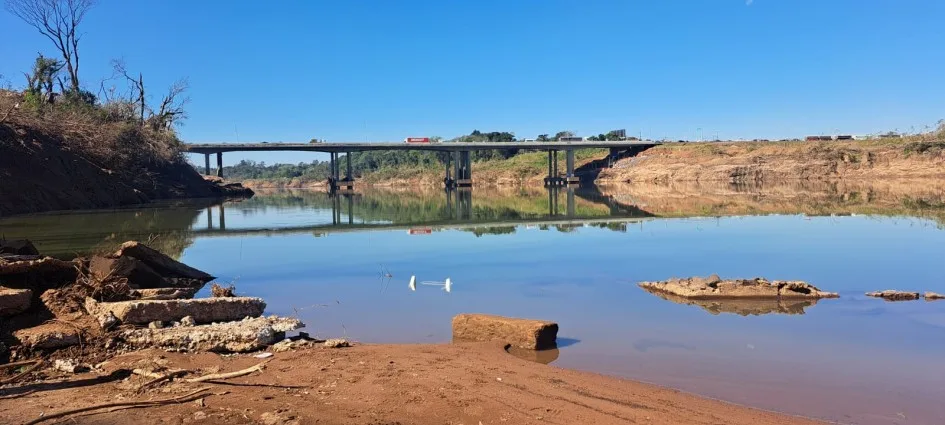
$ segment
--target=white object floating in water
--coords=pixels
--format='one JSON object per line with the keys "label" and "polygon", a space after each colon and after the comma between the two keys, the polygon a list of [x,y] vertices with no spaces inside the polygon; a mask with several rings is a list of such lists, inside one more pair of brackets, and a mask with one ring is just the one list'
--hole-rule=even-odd
{"label": "white object floating in water", "polygon": [[451,290],[452,283],[450,278],[449,277],[445,279],[444,286],[444,290],[449,293]]}
{"label": "white object floating in water", "polygon": [[409,285],[408,285],[411,291],[416,291],[416,277],[413,275],[412,275],[409,282]]}

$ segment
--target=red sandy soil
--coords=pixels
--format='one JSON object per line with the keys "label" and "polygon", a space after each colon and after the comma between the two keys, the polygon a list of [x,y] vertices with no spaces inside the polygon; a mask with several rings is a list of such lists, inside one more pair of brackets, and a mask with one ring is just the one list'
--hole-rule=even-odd
{"label": "red sandy soil", "polygon": [[446,345],[366,345],[332,349],[319,347],[274,354],[264,371],[216,383],[187,383],[176,381],[136,394],[135,389],[150,378],[127,374],[129,370],[155,364],[194,371],[192,376],[240,370],[263,361],[249,355],[181,354],[152,350],[139,351],[114,358],[101,367],[102,372],[56,378],[58,372],[46,371],[42,381],[22,382],[15,387],[0,390],[0,423],[16,424],[64,410],[104,403],[174,398],[204,387],[210,387],[203,398],[183,403],[119,411],[98,410],[42,423],[113,424],[254,424],[568,424],[811,424],[815,421],[710,400],[666,388],[530,362],[509,355],[498,344],[466,343]]}

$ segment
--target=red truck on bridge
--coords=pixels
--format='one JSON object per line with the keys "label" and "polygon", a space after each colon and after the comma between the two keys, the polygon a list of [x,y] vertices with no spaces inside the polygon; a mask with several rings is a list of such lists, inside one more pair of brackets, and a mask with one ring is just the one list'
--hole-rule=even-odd
{"label": "red truck on bridge", "polygon": [[405,143],[412,144],[426,144],[431,143],[431,139],[428,137],[409,137],[404,140]]}

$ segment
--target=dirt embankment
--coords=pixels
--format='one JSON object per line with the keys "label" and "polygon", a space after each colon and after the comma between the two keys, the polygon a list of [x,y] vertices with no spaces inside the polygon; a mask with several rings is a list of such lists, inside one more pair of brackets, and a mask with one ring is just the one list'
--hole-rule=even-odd
{"label": "dirt embankment", "polygon": [[768,182],[794,180],[938,178],[945,177],[945,141],[898,141],[889,141],[721,143],[697,143],[664,145],[652,148],[635,157],[619,161],[613,168],[603,170],[597,179],[600,183],[634,182],[711,181],[742,182]]}
{"label": "dirt embankment", "polygon": [[[205,180],[180,155],[176,138],[170,133],[149,130],[135,123],[103,121],[94,110],[79,113],[55,111],[42,115],[16,109],[2,108],[11,112],[0,124],[0,216],[59,210],[104,208],[143,203],[159,199],[200,198],[252,195],[241,186]],[[13,100],[9,95],[0,98],[0,106]]]}

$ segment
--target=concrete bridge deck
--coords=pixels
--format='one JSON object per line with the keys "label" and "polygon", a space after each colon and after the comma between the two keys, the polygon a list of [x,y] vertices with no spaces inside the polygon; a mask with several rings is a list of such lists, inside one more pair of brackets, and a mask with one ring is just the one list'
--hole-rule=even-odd
{"label": "concrete bridge deck", "polygon": [[341,153],[365,151],[392,150],[465,151],[505,149],[534,150],[566,150],[573,149],[606,148],[628,149],[635,147],[651,147],[661,143],[653,141],[591,141],[569,142],[537,142],[485,143],[457,143],[451,142],[429,143],[379,142],[336,142],[314,143],[190,143],[184,144],[184,151],[192,153],[212,154],[225,152],[280,151],[336,152]]}
{"label": "concrete bridge deck", "polygon": [[[575,150],[600,148],[609,149],[608,165],[621,155],[633,155],[661,143],[653,141],[575,141],[571,142],[555,141],[522,141],[524,142],[478,143],[440,142],[436,143],[370,142],[266,143],[230,143],[184,144],[183,151],[190,153],[205,154],[205,172],[210,175],[210,154],[216,154],[217,176],[223,178],[223,152],[305,151],[330,153],[330,163],[328,181],[332,190],[352,187],[354,183],[351,162],[351,153],[363,151],[391,151],[416,150],[449,152],[445,162],[444,185],[448,187],[472,186],[472,151],[489,150],[535,150],[548,152],[548,173],[544,183],[548,186],[561,186],[579,183],[579,179],[575,174]],[[564,177],[558,173],[558,151],[564,151],[566,155],[566,163]],[[345,153],[347,165],[343,178],[341,174],[340,153]]]}

